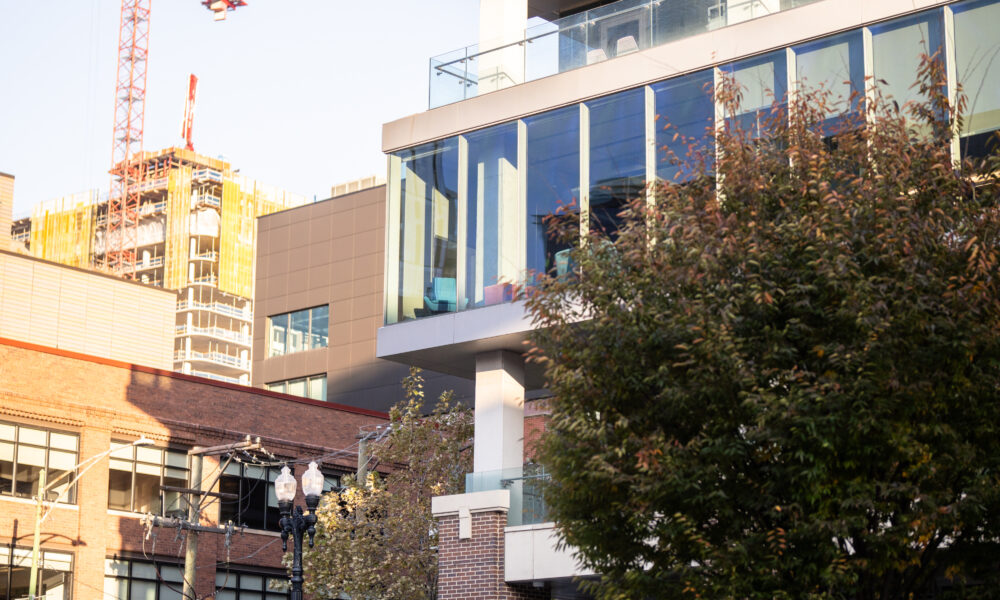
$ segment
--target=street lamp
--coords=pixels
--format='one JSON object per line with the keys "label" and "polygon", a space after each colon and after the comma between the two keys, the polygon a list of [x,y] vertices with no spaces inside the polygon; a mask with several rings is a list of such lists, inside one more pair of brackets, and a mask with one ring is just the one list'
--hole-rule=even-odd
{"label": "street lamp", "polygon": [[293,538],[293,557],[290,600],[303,600],[303,587],[302,548],[303,534],[308,533],[309,548],[313,547],[317,518],[315,513],[323,490],[324,477],[317,467],[316,462],[310,462],[308,470],[302,475],[302,485],[308,514],[304,514],[302,506],[293,507],[297,483],[288,466],[284,466],[281,473],[274,482],[279,511],[282,516],[280,521],[283,552],[287,550],[287,541],[290,534]]}
{"label": "street lamp", "polygon": [[[32,558],[29,579],[29,600],[38,598],[37,594],[40,545],[40,530],[43,523],[52,512],[55,507],[84,474],[97,464],[100,460],[118,449],[112,448],[106,451],[93,456],[75,466],[51,482],[46,483],[46,469],[42,468],[39,474],[38,491],[33,537]],[[49,510],[42,514],[43,504],[50,489],[78,470],[76,475],[51,504]],[[150,445],[154,443],[144,436],[132,443],[133,446]]]}

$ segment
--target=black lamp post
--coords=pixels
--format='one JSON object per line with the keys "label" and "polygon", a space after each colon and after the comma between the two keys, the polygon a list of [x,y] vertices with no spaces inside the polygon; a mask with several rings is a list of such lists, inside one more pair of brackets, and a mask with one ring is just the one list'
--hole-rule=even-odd
{"label": "black lamp post", "polygon": [[311,462],[308,470],[302,475],[302,483],[308,514],[305,514],[301,506],[293,507],[296,487],[295,479],[287,466],[283,466],[281,474],[276,478],[274,483],[280,513],[282,517],[280,521],[283,551],[287,551],[287,541],[290,534],[293,538],[293,558],[290,600],[303,600],[303,592],[302,544],[304,534],[308,534],[309,548],[313,547],[317,518],[315,514],[323,489],[324,479],[315,462]]}

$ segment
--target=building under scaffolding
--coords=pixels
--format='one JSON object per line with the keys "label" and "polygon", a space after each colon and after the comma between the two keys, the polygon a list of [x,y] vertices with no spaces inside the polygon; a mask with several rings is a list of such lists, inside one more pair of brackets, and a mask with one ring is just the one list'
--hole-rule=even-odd
{"label": "building under scaffolding", "polygon": [[[304,204],[305,198],[237,174],[227,161],[205,157],[179,147],[141,154],[143,170],[135,251],[135,280],[178,291],[174,359],[175,370],[235,383],[249,384],[252,312],[257,216]],[[107,201],[101,202],[95,192],[87,192],[36,205],[29,223],[15,222],[14,239],[26,243],[31,255],[64,264],[93,268],[104,263],[107,241]]]}

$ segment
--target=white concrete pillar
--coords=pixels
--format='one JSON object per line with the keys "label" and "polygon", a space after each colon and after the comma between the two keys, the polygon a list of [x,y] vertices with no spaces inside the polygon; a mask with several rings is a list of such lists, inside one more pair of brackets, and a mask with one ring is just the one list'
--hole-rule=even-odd
{"label": "white concrete pillar", "polygon": [[503,469],[520,468],[523,464],[524,377],[524,360],[521,355],[507,351],[494,351],[476,355],[475,419],[474,472],[497,471]]}
{"label": "white concrete pillar", "polygon": [[492,52],[486,51],[524,40],[524,32],[527,21],[528,0],[480,0],[480,21],[479,52],[483,53],[478,58],[478,92],[481,94],[524,82],[524,45],[515,45]]}

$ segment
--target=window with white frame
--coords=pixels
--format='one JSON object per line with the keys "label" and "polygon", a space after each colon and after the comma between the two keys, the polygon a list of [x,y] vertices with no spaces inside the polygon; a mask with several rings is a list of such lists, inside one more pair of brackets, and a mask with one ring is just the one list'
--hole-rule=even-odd
{"label": "window with white frame", "polygon": [[267,389],[274,391],[308,398],[323,401],[327,401],[327,378],[325,374],[274,382],[267,384]]}
{"label": "window with white frame", "polygon": [[184,510],[180,492],[173,490],[161,490],[161,486],[188,488],[188,459],[186,451],[145,446],[135,446],[128,442],[113,441],[109,464],[108,508],[133,512],[183,516]]}
{"label": "window with white frame", "polygon": [[70,486],[79,455],[79,436],[75,435],[7,422],[0,422],[0,494],[22,497],[36,497],[43,469],[46,476],[47,500],[75,503],[76,486]]}

